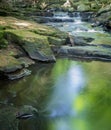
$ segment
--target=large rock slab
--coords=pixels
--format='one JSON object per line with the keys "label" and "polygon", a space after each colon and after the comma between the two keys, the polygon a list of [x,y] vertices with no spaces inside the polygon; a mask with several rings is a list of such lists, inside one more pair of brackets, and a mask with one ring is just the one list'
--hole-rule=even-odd
{"label": "large rock slab", "polygon": [[53,53],[49,45],[47,37],[42,35],[42,36],[38,34],[33,33],[33,32],[21,30],[10,30],[6,31],[6,32],[8,40],[10,37],[14,43],[15,42],[20,45],[23,49],[29,56],[32,59],[37,61],[48,62],[54,62],[56,60],[54,55],[53,54]]}
{"label": "large rock slab", "polygon": [[111,48],[109,48],[101,46],[81,46],[83,47],[79,46],[70,47],[68,46],[63,46],[63,48],[62,46],[58,52],[58,55],[65,57],[72,58],[79,58],[83,59],[96,60],[107,61],[111,61]]}

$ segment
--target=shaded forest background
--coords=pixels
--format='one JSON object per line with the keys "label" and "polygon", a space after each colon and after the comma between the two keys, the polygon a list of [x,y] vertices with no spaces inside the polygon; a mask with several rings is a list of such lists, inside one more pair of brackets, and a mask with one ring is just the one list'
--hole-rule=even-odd
{"label": "shaded forest background", "polygon": [[82,3],[84,3],[90,6],[90,7],[95,5],[96,6],[99,8],[106,6],[107,4],[111,4],[111,0],[0,0],[0,9],[6,9],[10,10],[8,9],[12,10],[16,8],[31,8],[29,7],[33,8],[32,7],[37,9],[40,10],[45,10],[52,7],[61,7],[65,4],[64,3],[70,4],[70,7],[74,8],[75,9],[76,9],[76,5]]}

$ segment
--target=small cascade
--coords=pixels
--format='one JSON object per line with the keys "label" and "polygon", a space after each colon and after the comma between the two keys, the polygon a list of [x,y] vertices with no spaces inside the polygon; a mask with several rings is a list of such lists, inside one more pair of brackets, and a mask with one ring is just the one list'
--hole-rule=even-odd
{"label": "small cascade", "polygon": [[56,22],[74,22],[74,18],[71,18],[68,14],[67,12],[55,12],[53,18],[55,21]]}
{"label": "small cascade", "polygon": [[83,16],[84,18],[88,18],[85,16],[89,16],[88,17],[92,14],[88,13],[88,15],[86,12],[84,16],[83,12],[70,12],[72,13],[68,12],[55,12],[53,18],[52,18],[53,20],[48,23],[47,24],[47,25],[55,27],[61,30],[62,31],[68,32],[70,35],[77,36],[89,37],[91,36],[95,38],[96,37],[98,37],[95,35],[100,35],[105,33],[102,28],[98,27],[92,27],[91,23],[87,22],[83,20]]}
{"label": "small cascade", "polygon": [[75,24],[80,24],[82,22],[80,14],[80,12],[75,12],[74,18],[75,22]]}
{"label": "small cascade", "polygon": [[55,12],[53,17],[56,18],[70,18],[67,14],[66,12]]}

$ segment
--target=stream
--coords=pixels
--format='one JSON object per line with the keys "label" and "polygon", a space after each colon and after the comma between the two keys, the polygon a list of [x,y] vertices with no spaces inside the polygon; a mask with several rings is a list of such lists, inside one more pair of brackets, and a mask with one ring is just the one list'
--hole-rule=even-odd
{"label": "stream", "polygon": [[[11,81],[0,81],[0,130],[111,130],[111,62],[104,62],[94,61],[90,62],[66,59],[60,59],[58,58],[55,64],[43,64],[38,63],[30,67],[30,70],[32,70],[32,74],[19,80]],[[91,24],[86,22],[82,22],[80,17],[78,14],[77,17],[72,18],[75,22],[63,22],[47,23],[48,26],[52,26],[60,29],[60,30],[68,32],[73,35],[79,36],[94,37],[96,42],[98,41],[98,35],[103,36],[102,39],[106,40],[110,40],[110,35],[102,30],[103,29],[98,27],[92,28]],[[70,17],[64,13],[59,12],[53,16],[59,18],[65,19],[69,19]],[[28,114],[32,116],[26,119],[20,118],[18,119],[16,118],[18,113],[23,114]],[[103,38],[106,36],[106,39]]]}

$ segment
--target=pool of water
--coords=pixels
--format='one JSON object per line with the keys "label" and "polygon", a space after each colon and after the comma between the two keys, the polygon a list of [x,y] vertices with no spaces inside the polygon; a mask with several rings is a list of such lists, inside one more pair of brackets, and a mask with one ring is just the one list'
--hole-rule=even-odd
{"label": "pool of water", "polygon": [[[41,114],[41,116],[24,120],[20,120],[19,125],[19,130],[100,130],[111,130],[110,120],[111,122],[111,67],[111,63],[97,62],[88,62],[74,61],[66,59],[58,59],[55,64],[45,64],[43,65],[37,64],[31,68],[33,74],[20,80],[15,81],[11,82],[0,82],[0,107],[2,108],[6,105],[16,107],[27,105],[32,106],[38,110]],[[2,130],[3,125],[1,126],[0,130]]]}

